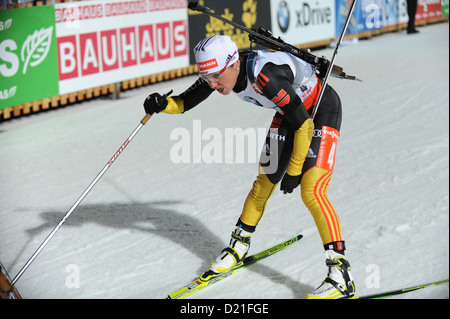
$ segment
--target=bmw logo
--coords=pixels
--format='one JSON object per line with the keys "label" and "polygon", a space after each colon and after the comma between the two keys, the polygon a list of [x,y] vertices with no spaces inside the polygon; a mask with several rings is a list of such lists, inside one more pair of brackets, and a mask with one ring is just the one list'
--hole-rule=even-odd
{"label": "bmw logo", "polygon": [[286,32],[289,26],[290,16],[289,9],[287,4],[286,1],[281,1],[279,4],[277,15],[278,27],[279,25],[280,30],[284,33]]}

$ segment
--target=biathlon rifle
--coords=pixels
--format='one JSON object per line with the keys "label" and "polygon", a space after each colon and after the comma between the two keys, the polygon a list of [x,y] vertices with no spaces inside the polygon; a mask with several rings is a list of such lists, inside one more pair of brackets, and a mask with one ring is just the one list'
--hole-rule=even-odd
{"label": "biathlon rifle", "polygon": [[[250,41],[261,45],[273,50],[287,52],[301,59],[310,64],[314,67],[319,78],[323,79],[326,75],[328,69],[330,65],[330,61],[324,56],[320,57],[311,53],[309,50],[304,49],[300,49],[284,41],[281,37],[275,38],[271,32],[260,27],[256,30],[247,28],[241,25],[216,14],[209,8],[199,4],[196,2],[189,2],[188,8],[195,11],[199,11],[233,26],[248,33]],[[348,75],[344,72],[342,67],[333,64],[331,71],[331,76],[342,79],[355,80],[362,81],[354,76]]]}

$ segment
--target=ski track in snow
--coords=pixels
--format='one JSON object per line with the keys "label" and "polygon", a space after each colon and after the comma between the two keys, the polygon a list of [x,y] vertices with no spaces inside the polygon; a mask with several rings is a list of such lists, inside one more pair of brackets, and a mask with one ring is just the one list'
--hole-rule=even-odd
{"label": "ski track in snow", "polygon": [[[449,79],[449,23],[441,23],[420,28],[420,34],[408,36],[403,32],[386,34],[341,48],[335,63],[362,79],[363,83],[330,79],[330,83],[340,95],[343,103],[343,120],[335,170],[328,194],[340,217],[358,294],[365,295],[449,278]],[[170,151],[175,142],[169,138],[174,127],[192,130],[194,120],[201,120],[202,129],[217,127],[223,134],[226,128],[268,128],[273,111],[260,109],[233,96],[225,97],[214,93],[206,102],[183,115],[156,115],[148,122],[19,280],[17,286],[24,298],[161,298],[199,275],[226,245],[257,172],[257,163],[210,164],[200,163],[174,164],[170,158]],[[119,101],[105,97],[13,120],[0,124],[1,161],[0,258],[12,277],[16,274],[128,136],[144,116],[142,103],[148,93],[173,91],[179,94],[195,81],[195,75],[122,92]],[[196,294],[192,298],[301,298],[324,279],[326,272],[322,244],[311,216],[302,203],[298,192],[285,196],[278,191],[273,195],[252,241],[251,254],[300,233],[305,237],[294,246]],[[397,298],[449,298],[449,289],[447,284],[410,293]],[[333,49],[325,49],[315,53],[331,57]]]}

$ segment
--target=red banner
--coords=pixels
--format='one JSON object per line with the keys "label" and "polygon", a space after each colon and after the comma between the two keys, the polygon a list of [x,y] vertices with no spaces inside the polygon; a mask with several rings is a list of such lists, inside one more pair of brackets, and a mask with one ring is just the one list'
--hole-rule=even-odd
{"label": "red banner", "polygon": [[419,0],[418,3],[417,11],[416,16],[416,21],[427,21],[442,17],[442,9],[441,0]]}

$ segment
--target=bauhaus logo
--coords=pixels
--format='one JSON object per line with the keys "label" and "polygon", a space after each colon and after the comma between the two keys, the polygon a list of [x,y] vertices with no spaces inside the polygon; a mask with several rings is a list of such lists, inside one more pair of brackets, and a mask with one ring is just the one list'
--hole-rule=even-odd
{"label": "bauhaus logo", "polygon": [[160,23],[114,29],[70,35],[58,38],[58,44],[60,79],[62,80],[124,68],[131,66],[163,60],[187,54],[187,25],[185,20]]}

